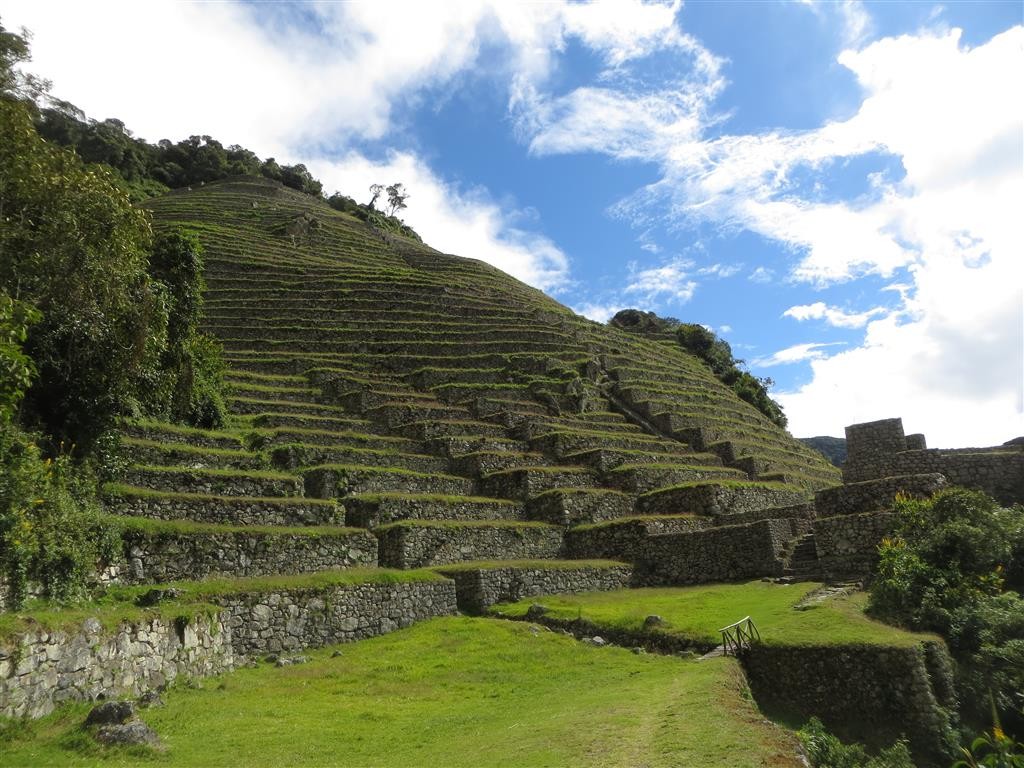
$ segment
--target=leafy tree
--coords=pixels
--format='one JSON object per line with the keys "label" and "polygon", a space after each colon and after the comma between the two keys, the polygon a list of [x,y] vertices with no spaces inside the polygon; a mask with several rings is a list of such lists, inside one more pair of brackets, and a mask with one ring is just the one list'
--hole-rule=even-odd
{"label": "leafy tree", "polygon": [[31,359],[24,353],[22,346],[26,340],[29,327],[40,320],[40,314],[27,304],[13,300],[4,292],[0,290],[0,423],[8,423],[13,420],[17,408],[35,373],[35,367]]}
{"label": "leafy tree", "polygon": [[406,202],[409,196],[402,183],[395,183],[388,186],[386,190],[388,195],[388,207],[387,216],[394,216],[397,211],[403,210],[407,207]]}
{"label": "leafy tree", "polygon": [[883,750],[876,756],[869,756],[865,748],[860,744],[845,744],[827,730],[818,718],[811,718],[808,722],[797,734],[807,754],[813,768],[914,768],[914,763],[906,743],[901,741]]}
{"label": "leafy tree", "polygon": [[368,209],[374,210],[376,202],[384,191],[384,186],[380,184],[372,184],[369,189],[371,194],[371,198],[367,205]]}
{"label": "leafy tree", "polygon": [[223,378],[225,367],[222,362],[219,342],[199,332],[204,284],[202,277],[203,261],[201,244],[193,234],[171,231],[157,236],[150,261],[150,274],[164,287],[168,312],[166,344],[161,356],[160,380],[149,402],[158,412],[172,419],[207,428],[222,426],[226,410],[223,398]]}
{"label": "leafy tree", "polygon": [[21,102],[2,100],[0,108],[0,287],[13,299],[34,305],[43,316],[28,332],[24,351],[34,360],[39,376],[27,392],[25,406],[28,416],[56,438],[86,446],[139,398],[139,386],[156,364],[163,344],[166,311],[146,272],[152,234],[146,213],[134,207],[111,181],[109,173],[97,168],[87,168],[73,152],[53,147],[40,138],[33,125],[29,109]]}
{"label": "leafy tree", "polygon": [[869,611],[878,618],[915,629],[936,632],[945,637],[957,663],[957,683],[965,719],[976,727],[989,720],[989,697],[1004,715],[1008,733],[1020,735],[1024,726],[1015,695],[1024,690],[1024,600],[1018,592],[1024,557],[1024,507],[1000,508],[993,499],[977,491],[949,489],[926,501],[896,499],[897,524],[894,534],[880,545],[880,561],[870,589]]}

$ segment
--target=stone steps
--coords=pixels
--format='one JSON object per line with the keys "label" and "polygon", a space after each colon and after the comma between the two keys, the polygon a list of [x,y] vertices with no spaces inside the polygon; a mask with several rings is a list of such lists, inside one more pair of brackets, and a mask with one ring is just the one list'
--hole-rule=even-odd
{"label": "stone steps", "polygon": [[746,474],[738,470],[723,467],[705,466],[693,466],[682,464],[645,464],[637,465],[625,464],[605,473],[603,479],[608,485],[621,490],[634,493],[644,493],[657,489],[697,481],[731,480],[738,481],[745,481],[749,479]]}
{"label": "stone steps", "polygon": [[121,442],[126,455],[136,462],[142,464],[175,465],[193,468],[231,468],[243,470],[255,470],[266,468],[267,460],[262,454],[243,450],[214,449],[194,446],[181,443],[164,443],[138,438],[124,437]]}
{"label": "stone steps", "polygon": [[256,444],[262,449],[271,450],[276,447],[294,444],[315,445],[338,448],[366,448],[380,450],[392,450],[400,452],[415,452],[418,446],[414,441],[382,434],[337,430],[310,430],[287,427],[253,432]]}
{"label": "stone steps", "polygon": [[454,473],[471,477],[481,477],[486,474],[515,468],[534,467],[548,465],[548,461],[542,454],[534,453],[517,453],[505,451],[479,451],[460,455],[450,458],[450,468]]}
{"label": "stone steps", "polygon": [[379,543],[380,566],[406,569],[479,560],[514,559],[523,560],[556,559],[561,549],[563,533],[560,527],[536,523],[489,521],[456,522],[448,521],[405,521],[375,528]]}
{"label": "stone steps", "polygon": [[471,613],[481,613],[491,606],[500,603],[518,601],[528,597],[557,594],[567,594],[624,589],[630,586],[633,573],[632,567],[625,563],[613,561],[587,561],[554,560],[550,561],[525,561],[471,562],[450,566],[439,566],[433,570],[455,581],[457,601],[460,610]]}
{"label": "stone steps", "polygon": [[177,493],[196,493],[219,496],[293,497],[303,496],[303,482],[299,476],[264,470],[249,471],[233,469],[201,469],[179,466],[133,465],[126,470],[122,479],[123,484],[159,491],[167,491]]}
{"label": "stone steps", "polygon": [[454,435],[434,438],[424,441],[424,446],[428,452],[438,455],[453,457],[476,452],[502,452],[523,453],[528,452],[528,446],[526,442],[507,438],[493,437],[478,437],[474,435]]}
{"label": "stone steps", "polygon": [[126,564],[120,579],[127,583],[165,582],[183,579],[199,579],[211,577],[247,577],[303,573],[358,567],[377,566],[377,540],[364,530],[338,527],[280,528],[168,522],[128,518],[123,521],[123,538]]}
{"label": "stone steps", "polygon": [[109,483],[103,490],[104,506],[111,513],[126,516],[168,520],[188,520],[197,522],[242,525],[280,525],[287,526],[335,524],[341,520],[342,512],[334,501],[294,497],[280,497],[220,496],[192,493],[156,492],[143,488]]}
{"label": "stone steps", "polygon": [[146,421],[134,422],[129,421],[122,428],[123,433],[129,437],[167,444],[172,443],[179,443],[190,446],[230,450],[239,450],[243,448],[240,436],[227,432],[196,429],[163,423]]}
{"label": "stone steps", "polygon": [[246,398],[230,395],[226,399],[229,411],[235,414],[255,415],[266,414],[291,414],[315,418],[321,416],[343,416],[346,412],[337,406],[307,401],[286,401],[263,398]]}
{"label": "stone steps", "polygon": [[637,502],[637,510],[642,514],[681,514],[686,513],[713,517],[806,503],[809,495],[802,489],[776,484],[752,481],[748,482],[698,482],[661,489],[640,495]]}
{"label": "stone steps", "polygon": [[365,410],[366,417],[379,426],[392,430],[407,424],[424,421],[449,421],[468,420],[469,412],[465,409],[458,406],[435,404],[389,403]]}
{"label": "stone steps", "polygon": [[324,431],[367,431],[370,425],[368,421],[353,417],[316,415],[296,413],[263,413],[255,415],[252,421],[252,426],[258,429],[281,428],[291,428],[310,429]]}
{"label": "stone steps", "polygon": [[649,464],[684,464],[692,466],[715,467],[722,467],[722,461],[717,455],[709,453],[696,453],[679,443],[679,450],[671,453],[601,448],[590,449],[565,455],[564,460],[570,463],[588,466],[604,474],[623,465],[639,466]]}
{"label": "stone steps", "polygon": [[671,453],[677,450],[680,445],[684,450],[688,450],[686,445],[662,438],[647,435],[627,436],[616,435],[612,433],[579,431],[577,432],[552,432],[532,438],[528,440],[531,449],[559,459],[588,450],[603,448],[614,450],[646,450]]}
{"label": "stone steps", "polygon": [[482,497],[403,493],[382,493],[378,494],[355,494],[345,497],[341,502],[346,512],[345,523],[351,526],[372,528],[404,520],[521,520],[525,517],[522,503],[501,499]]}
{"label": "stone steps", "polygon": [[635,496],[617,490],[598,488],[558,488],[543,492],[532,497],[527,504],[526,509],[528,519],[559,525],[574,525],[587,524],[629,516],[634,513]]}
{"label": "stone steps", "polygon": [[386,467],[375,467],[328,464],[302,470],[306,495],[312,498],[328,499],[356,494],[395,492],[438,494],[456,496],[471,496],[475,490],[473,480],[452,475],[422,473]]}
{"label": "stone steps", "polygon": [[464,435],[471,435],[477,437],[486,437],[505,438],[506,430],[498,424],[473,420],[435,420],[417,421],[401,425],[394,429],[395,433],[411,439],[423,442],[437,438]]}
{"label": "stone steps", "polygon": [[517,499],[525,501],[546,491],[558,488],[581,488],[597,486],[597,474],[586,468],[574,466],[534,466],[516,468],[489,473],[480,478],[479,485],[483,494],[502,498]]}
{"label": "stone steps", "polygon": [[275,466],[284,469],[294,469],[325,464],[338,464],[394,468],[411,470],[416,472],[448,474],[449,462],[445,458],[431,455],[367,448],[302,444],[287,444],[270,449],[270,462]]}

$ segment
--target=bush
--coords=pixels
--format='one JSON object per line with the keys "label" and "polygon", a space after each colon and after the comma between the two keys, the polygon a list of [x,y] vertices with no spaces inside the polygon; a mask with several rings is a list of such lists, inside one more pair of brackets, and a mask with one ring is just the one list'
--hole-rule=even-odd
{"label": "bush", "polygon": [[0,564],[12,607],[19,607],[27,597],[29,583],[39,583],[46,597],[61,600],[73,600],[84,596],[98,564],[111,562],[120,552],[120,532],[113,519],[103,514],[95,500],[95,485],[88,473],[64,454],[53,460],[43,459],[37,444],[30,435],[10,424],[0,424]]}
{"label": "bush", "polygon": [[917,630],[934,631],[944,636],[957,663],[957,681],[964,719],[976,727],[988,721],[990,695],[999,711],[1005,713],[1008,732],[1020,734],[1023,724],[1014,695],[1024,689],[1024,601],[1005,576],[1020,571],[1019,555],[1024,549],[1024,508],[1005,509],[981,492],[949,488],[927,501],[896,499],[897,525],[893,536],[883,541],[879,549],[880,560],[870,588],[869,611],[878,618]]}
{"label": "bush", "polygon": [[907,744],[901,741],[883,750],[876,756],[869,756],[864,747],[859,744],[846,745],[833,735],[829,733],[817,718],[812,718],[797,734],[814,768],[915,768]]}

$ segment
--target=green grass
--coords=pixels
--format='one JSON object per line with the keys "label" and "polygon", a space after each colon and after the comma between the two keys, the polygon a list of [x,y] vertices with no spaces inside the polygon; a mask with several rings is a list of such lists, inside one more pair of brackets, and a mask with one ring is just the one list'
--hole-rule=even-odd
{"label": "green grass", "polygon": [[189,474],[201,477],[206,476],[210,477],[256,479],[291,481],[299,479],[297,475],[273,470],[247,470],[227,468],[194,468],[185,466],[136,464],[129,469],[151,473],[174,474]]}
{"label": "green grass", "polygon": [[193,535],[240,534],[266,536],[294,536],[312,538],[366,534],[365,529],[350,527],[325,525],[315,526],[293,526],[241,525],[195,522],[188,520],[165,520],[137,517],[119,516],[115,518],[124,529],[157,536],[164,535]]}
{"label": "green grass", "polygon": [[331,648],[312,652],[309,664],[278,669],[265,664],[204,682],[201,689],[176,688],[164,695],[168,706],[142,713],[168,746],[165,754],[99,748],[78,727],[89,706],[73,706],[42,720],[0,729],[0,764],[10,766],[254,766],[436,766],[476,768],[484,766],[729,766],[733,768],[799,766],[793,736],[764,720],[747,697],[737,663],[724,658],[699,663],[654,655],[635,655],[621,648],[593,648],[556,633],[532,630],[528,625],[458,617],[432,620],[397,633],[343,646],[341,656],[331,658]]}
{"label": "green grass", "polygon": [[360,493],[347,495],[343,501],[355,500],[370,503],[378,503],[386,501],[433,502],[450,504],[473,503],[483,503],[491,505],[518,506],[519,502],[510,500],[479,496],[463,496],[439,494],[422,493],[381,492],[383,493]]}
{"label": "green grass", "polygon": [[176,442],[164,442],[127,436],[121,438],[123,444],[127,446],[137,446],[147,448],[160,449],[170,453],[179,453],[200,456],[215,456],[240,459],[251,458],[259,458],[260,454],[254,452],[213,447],[195,446],[188,444]]}
{"label": "green grass", "polygon": [[765,643],[787,645],[877,644],[907,646],[920,642],[925,637],[868,619],[864,613],[866,593],[830,599],[806,610],[794,610],[794,605],[820,584],[807,582],[790,585],[754,581],[746,583],[707,585],[677,588],[650,588],[533,598],[510,604],[494,606],[491,610],[515,617],[524,616],[531,604],[540,603],[549,609],[549,617],[569,620],[581,618],[595,625],[619,629],[640,630],[648,615],[660,615],[664,621],[657,631],[690,638],[701,644],[720,642],[719,629],[747,616],[752,617]]}

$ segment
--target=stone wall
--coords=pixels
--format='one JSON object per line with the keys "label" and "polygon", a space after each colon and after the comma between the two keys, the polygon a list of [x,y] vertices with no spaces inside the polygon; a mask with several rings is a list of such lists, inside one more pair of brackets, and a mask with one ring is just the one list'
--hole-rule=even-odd
{"label": "stone wall", "polygon": [[49,630],[37,628],[0,640],[0,715],[39,717],[65,702],[124,696],[136,697],[147,691],[159,689],[178,677],[198,677],[226,672],[246,656],[301,649],[361,639],[389,632],[431,617],[456,613],[455,582],[442,579],[399,583],[368,583],[217,596],[207,598],[221,607],[214,615],[198,615],[179,618],[157,615],[120,623],[115,629],[107,629],[94,617],[72,630]]}
{"label": "stone wall", "polygon": [[780,575],[783,569],[783,552],[786,544],[792,537],[792,526],[788,520],[765,520],[745,525],[721,527],[692,532],[651,536],[644,542],[636,565],[638,582],[645,585],[675,585],[734,580],[763,576]]}
{"label": "stone wall", "polygon": [[891,532],[896,520],[896,513],[889,511],[818,518],[814,523],[814,536],[820,571],[828,577],[868,574],[878,559],[877,548],[882,539]]}
{"label": "stone wall", "polygon": [[932,473],[928,474],[891,476],[885,478],[849,483],[817,492],[815,496],[815,506],[820,517],[828,517],[885,510],[891,508],[897,494],[903,494],[918,498],[928,498],[947,485],[945,477],[941,474]]}
{"label": "stone wall", "polygon": [[177,497],[143,496],[121,496],[108,492],[105,496],[105,508],[113,514],[167,520],[184,520],[209,523],[247,525],[327,525],[340,523],[344,511],[334,502],[299,498],[260,500],[242,497],[222,498],[215,497],[192,499]]}
{"label": "stone wall", "polygon": [[844,482],[852,483],[894,476],[940,473],[952,484],[981,490],[993,496],[1002,504],[1024,503],[1024,445],[1006,445],[986,448],[948,449],[926,449],[923,435],[904,436],[901,419],[888,419],[881,421],[852,425],[846,428],[849,453],[843,469]]}
{"label": "stone wall", "polygon": [[446,525],[431,526],[405,525],[400,523],[375,529],[379,540],[379,559],[381,567],[414,568],[477,560],[556,559],[561,551],[563,533],[561,529],[542,525]]}
{"label": "stone wall", "polygon": [[630,586],[633,568],[629,566],[581,566],[570,568],[521,567],[438,570],[455,581],[459,609],[472,613],[480,613],[490,606],[502,602],[512,602],[528,597],[551,594],[570,594],[583,592],[622,589]]}
{"label": "stone wall", "polygon": [[375,566],[377,562],[377,540],[367,531],[341,531],[336,535],[306,535],[266,533],[254,534],[243,531],[224,533],[192,532],[155,532],[128,528],[123,535],[126,566],[121,569],[121,581],[125,583],[156,583],[180,580],[191,580],[215,576],[243,577],[320,571],[359,566]]}
{"label": "stone wall", "polygon": [[690,514],[716,517],[722,515],[759,511],[776,507],[786,507],[808,502],[809,494],[797,490],[754,484],[719,484],[709,482],[700,484],[678,486],[643,494],[637,500],[637,510],[644,514]]}
{"label": "stone wall", "polygon": [[659,518],[635,518],[599,525],[569,529],[565,534],[565,551],[567,557],[576,559],[601,558],[624,560],[632,562],[640,556],[642,547],[648,536],[701,530],[710,526],[710,518],[694,517],[666,517]]}
{"label": "stone wall", "polygon": [[32,629],[14,638],[0,641],[0,715],[11,717],[41,717],[62,703],[116,696],[136,697],[149,690],[158,689],[179,677],[195,677],[221,673],[231,668],[234,661],[232,638],[217,616],[193,616],[187,621],[169,619],[157,616],[134,622],[124,622],[112,630],[105,629],[97,619],[91,617],[73,630]]}
{"label": "stone wall", "polygon": [[888,456],[908,449],[901,418],[892,418],[847,426],[845,430],[847,445],[847,458],[842,469],[844,482],[856,482],[885,476],[881,469]]}
{"label": "stone wall", "polygon": [[363,639],[393,631],[434,616],[451,615],[457,612],[454,582],[447,580],[403,583],[370,583],[303,590],[281,590],[269,593],[237,594],[217,599],[217,603],[224,608],[223,621],[230,628],[234,650],[237,654],[250,655],[295,650]]}
{"label": "stone wall", "polygon": [[812,647],[757,644],[744,654],[743,660],[751,690],[760,708],[771,715],[801,722],[813,715],[819,717],[829,729],[846,739],[884,744],[902,737],[908,738],[918,766],[949,765],[951,757],[944,753],[944,738],[949,728],[949,708],[954,707],[949,657],[944,647],[937,641],[904,648],[890,646],[850,645]]}

